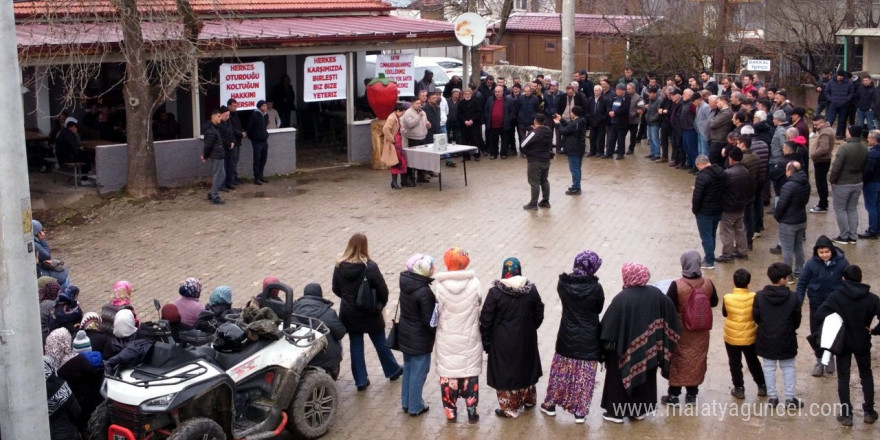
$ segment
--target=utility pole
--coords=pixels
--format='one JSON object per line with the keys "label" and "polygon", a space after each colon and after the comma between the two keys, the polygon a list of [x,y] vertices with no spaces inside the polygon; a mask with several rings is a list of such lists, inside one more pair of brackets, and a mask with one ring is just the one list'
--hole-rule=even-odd
{"label": "utility pole", "polygon": [[[466,77],[463,80],[463,87],[468,87],[471,83],[476,84],[478,88],[481,84],[481,74],[482,67],[477,45],[466,48],[469,54],[469,58],[464,61],[469,63],[470,69],[462,70]],[[476,0],[467,0],[466,12],[472,12],[476,13]]]}
{"label": "utility pole", "polygon": [[7,439],[26,439],[49,440],[48,415],[45,379],[43,375],[40,321],[35,275],[35,262],[25,141],[20,78],[16,40],[13,2],[4,2],[0,9],[0,58],[7,61],[0,64],[0,95],[8,98],[0,110],[0,137],[3,141],[0,147],[0,434]]}
{"label": "utility pole", "polygon": [[574,30],[575,8],[575,0],[562,0],[561,23],[562,38],[561,39],[562,58],[561,62],[560,87],[561,89],[563,84],[567,84],[567,81],[561,81],[566,77],[570,78],[575,71],[575,39]]}

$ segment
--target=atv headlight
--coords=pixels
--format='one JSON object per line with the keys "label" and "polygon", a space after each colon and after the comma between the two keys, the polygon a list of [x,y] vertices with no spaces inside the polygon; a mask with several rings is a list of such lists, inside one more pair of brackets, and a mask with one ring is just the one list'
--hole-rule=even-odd
{"label": "atv headlight", "polygon": [[152,399],[145,402],[140,405],[141,411],[148,412],[157,412],[166,411],[176,396],[177,393],[174,393]]}

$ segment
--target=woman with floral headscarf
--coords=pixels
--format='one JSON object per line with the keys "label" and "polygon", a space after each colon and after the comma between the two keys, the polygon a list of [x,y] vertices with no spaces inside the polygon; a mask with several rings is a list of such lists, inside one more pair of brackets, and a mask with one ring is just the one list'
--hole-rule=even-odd
{"label": "woman with floral headscarf", "polygon": [[494,411],[498,417],[517,418],[521,409],[534,407],[537,402],[535,385],[543,374],[538,349],[538,340],[537,331],[544,319],[544,305],[535,285],[522,275],[520,261],[515,258],[509,258],[504,261],[500,280],[495,280],[487,294],[480,317],[480,327],[484,349],[488,352],[487,382],[491,387],[495,388],[500,407]]}
{"label": "woman with floral headscarf", "polygon": [[199,314],[205,309],[199,302],[202,286],[200,282],[197,278],[190,277],[180,284],[179,291],[179,296],[173,303],[178,309],[181,319],[181,324],[192,328],[198,319]]}
{"label": "woman with floral headscarf", "polygon": [[100,329],[102,322],[101,316],[94,312],[86,312],[80,324],[80,329],[84,331],[91,342],[92,350],[103,354],[106,347],[112,343],[113,338],[112,334],[101,331]]}
{"label": "woman with floral headscarf", "polygon": [[432,316],[437,301],[431,287],[434,271],[434,259],[428,255],[415,254],[407,262],[407,270],[400,273],[399,284],[400,288],[399,307],[400,312],[398,338],[399,348],[403,355],[403,372],[401,394],[402,408],[411,415],[418,416],[428,411],[429,407],[423,400],[422,393],[429,369],[435,340],[435,328],[431,326]]}
{"label": "woman with floral headscarf", "polygon": [[80,406],[68,384],[56,374],[52,360],[44,355],[43,361],[44,375],[46,382],[47,400],[50,434],[51,440],[79,440],[79,429],[86,426],[77,426],[78,422],[82,423],[88,420],[83,418]]}
{"label": "woman with floral headscarf", "polygon": [[668,375],[671,357],[680,337],[681,327],[677,311],[671,299],[655,287],[646,285],[650,278],[650,271],[641,264],[627,263],[622,266],[623,290],[615,296],[601,321],[601,337],[607,370],[602,396],[601,407],[606,410],[602,418],[613,423],[623,423],[623,417],[640,420],[657,406],[656,373],[659,367],[664,376]]}
{"label": "woman with floral headscarf", "polygon": [[98,372],[84,355],[73,350],[71,334],[65,329],[60,328],[51,332],[46,341],[45,346],[46,355],[51,359],[56,370],[58,377],[67,382],[82,410],[84,420],[88,420],[95,408],[100,404],[103,399],[100,393],[100,389],[103,378],[103,372]]}
{"label": "woman with floral headscarf", "polygon": [[562,312],[545,400],[541,405],[541,412],[550,416],[556,416],[556,404],[574,415],[576,423],[584,423],[589,411],[593,395],[598,364],[602,359],[602,354],[599,336],[599,317],[604,305],[604,290],[595,274],[601,266],[602,260],[594,251],[586,250],[579,253],[575,258],[572,272],[568,274],[564,273],[559,276],[557,290],[562,306]]}

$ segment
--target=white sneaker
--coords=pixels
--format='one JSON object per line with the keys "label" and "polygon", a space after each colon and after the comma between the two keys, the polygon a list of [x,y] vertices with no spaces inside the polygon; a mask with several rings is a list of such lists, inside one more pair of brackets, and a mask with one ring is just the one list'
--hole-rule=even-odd
{"label": "white sneaker", "polygon": [[606,412],[607,413],[603,413],[603,419],[606,421],[617,424],[621,424],[625,421],[621,418],[618,418],[611,416]]}
{"label": "white sneaker", "polygon": [[585,416],[576,416],[575,419],[575,423],[578,424],[584,424],[585,422]]}

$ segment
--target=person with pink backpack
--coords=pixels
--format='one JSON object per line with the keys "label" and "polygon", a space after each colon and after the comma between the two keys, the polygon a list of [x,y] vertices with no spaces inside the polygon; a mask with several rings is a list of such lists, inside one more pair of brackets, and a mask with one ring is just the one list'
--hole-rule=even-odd
{"label": "person with pink backpack", "polygon": [[682,333],[678,344],[672,355],[668,380],[669,384],[668,395],[662,396],[660,402],[670,406],[678,406],[680,402],[679,397],[684,386],[687,390],[685,405],[696,405],[699,384],[703,383],[707,369],[707,360],[712,322],[712,308],[718,305],[718,296],[714,285],[710,279],[702,276],[700,254],[696,251],[690,250],[681,255],[682,277],[670,284],[667,295],[675,305],[682,324]]}

